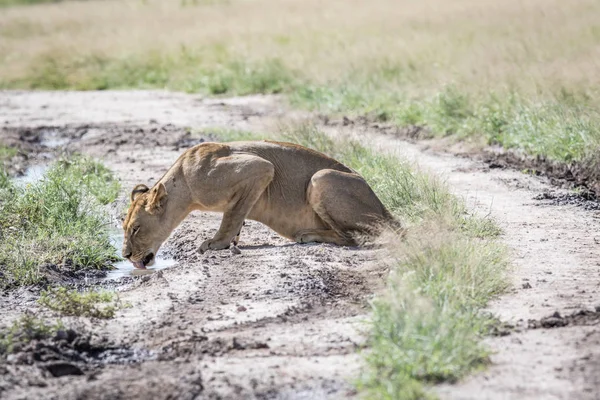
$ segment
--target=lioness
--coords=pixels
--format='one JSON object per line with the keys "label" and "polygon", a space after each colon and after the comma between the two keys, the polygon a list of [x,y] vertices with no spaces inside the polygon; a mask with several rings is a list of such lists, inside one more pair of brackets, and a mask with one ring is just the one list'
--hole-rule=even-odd
{"label": "lioness", "polygon": [[204,240],[198,251],[225,249],[238,242],[241,228],[246,218],[262,222],[281,235],[300,243],[313,242],[333,243],[339,245],[356,245],[355,234],[373,234],[382,223],[395,221],[361,176],[339,162],[323,154],[296,144],[268,141],[250,141],[226,143],[203,143],[186,150],[166,173],[151,189],[142,184],[136,185],[131,194],[131,203],[123,224],[124,234],[123,256],[131,261],[137,269],[152,265],[161,245],[192,210],[223,212],[221,226],[212,239]]}

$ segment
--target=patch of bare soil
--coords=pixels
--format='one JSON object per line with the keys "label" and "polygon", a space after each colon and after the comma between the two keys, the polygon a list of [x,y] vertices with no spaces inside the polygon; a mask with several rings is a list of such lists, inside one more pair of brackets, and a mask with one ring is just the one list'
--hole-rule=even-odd
{"label": "patch of bare soil", "polygon": [[[115,319],[103,322],[78,321],[82,330],[107,338],[119,348],[147,352],[156,358],[130,363],[81,368],[85,376],[43,377],[43,388],[25,378],[41,367],[24,364],[20,373],[0,373],[4,398],[265,398],[298,399],[343,398],[355,395],[349,381],[358,374],[360,357],[355,352],[366,344],[360,328],[368,312],[368,299],[382,287],[387,271],[377,260],[377,250],[291,244],[256,222],[249,222],[242,233],[241,256],[225,251],[200,254],[195,249],[216,230],[221,216],[200,213],[191,215],[173,234],[166,248],[179,263],[172,267],[149,276],[126,278],[108,284],[120,287],[122,299],[133,306],[120,312]],[[384,127],[343,123],[323,125],[329,133],[369,141],[369,145],[408,158],[425,169],[442,176],[473,212],[494,217],[504,231],[503,239],[511,251],[514,266],[511,291],[492,302],[487,309],[511,327],[485,340],[493,351],[491,367],[456,384],[434,387],[442,399],[597,399],[600,394],[600,330],[597,322],[600,288],[600,218],[598,209],[554,185],[548,178],[438,152],[400,139]],[[272,98],[262,96],[212,101],[179,93],[141,92],[0,92],[5,129],[52,129],[56,138],[68,138],[64,146],[102,158],[122,179],[125,187],[157,181],[183,148],[211,137],[188,136],[185,127],[200,128],[222,127],[269,130],[269,124],[289,114]],[[26,309],[42,313],[35,304],[35,296],[15,290],[0,299],[4,322]],[[417,139],[427,135],[421,130],[405,133]],[[126,202],[126,193],[115,208],[121,210]]]}

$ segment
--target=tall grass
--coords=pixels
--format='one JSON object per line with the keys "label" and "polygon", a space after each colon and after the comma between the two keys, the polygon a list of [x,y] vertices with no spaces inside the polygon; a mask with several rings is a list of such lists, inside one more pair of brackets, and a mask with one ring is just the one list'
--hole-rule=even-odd
{"label": "tall grass", "polygon": [[[504,247],[496,241],[500,231],[493,221],[470,215],[461,201],[449,193],[445,185],[433,177],[415,170],[412,166],[392,155],[378,153],[356,142],[333,139],[309,124],[294,124],[281,127],[280,139],[291,141],[324,152],[354,169],[364,177],[388,209],[407,226],[407,234],[402,238],[393,232],[383,238],[389,257],[381,262],[389,263],[391,272],[385,293],[373,302],[373,317],[371,324],[370,347],[366,354],[366,368],[357,385],[370,398],[414,400],[433,396],[427,391],[427,385],[444,381],[456,381],[471,371],[483,367],[488,361],[488,352],[479,342],[489,330],[492,320],[480,311],[491,298],[501,293],[507,286],[506,273],[507,261]],[[255,139],[262,136],[250,133],[223,131],[216,134],[226,140]]]}
{"label": "tall grass", "polygon": [[108,220],[101,206],[115,200],[120,186],[106,168],[90,159],[78,157],[56,162],[46,173],[40,181],[25,185],[17,183],[7,178],[3,171],[0,190],[0,287],[35,284],[44,278],[43,264],[51,264],[70,271],[85,268],[106,268],[110,262],[115,260],[115,253],[109,239],[107,230]]}

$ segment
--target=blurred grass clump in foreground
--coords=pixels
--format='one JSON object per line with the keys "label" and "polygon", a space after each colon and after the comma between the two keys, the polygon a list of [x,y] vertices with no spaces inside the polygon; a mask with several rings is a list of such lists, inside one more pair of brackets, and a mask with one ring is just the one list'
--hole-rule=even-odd
{"label": "blurred grass clump in foreground", "polygon": [[84,268],[101,268],[109,266],[111,262],[116,260],[115,250],[109,239],[107,227],[109,223],[108,217],[103,210],[103,206],[115,200],[120,186],[107,168],[96,162],[84,157],[74,157],[55,162],[38,182],[23,184],[9,178],[4,170],[0,169],[0,287],[11,287],[37,283],[44,278],[43,264],[53,264],[73,271]]}
{"label": "blurred grass clump in foreground", "polygon": [[416,2],[405,0],[332,0],[324,3],[318,0],[190,1],[171,0],[125,1],[89,0],[84,2],[70,2],[4,8],[0,18],[0,87],[58,89],[162,88],[218,95],[239,95],[255,93],[286,93],[294,104],[331,113],[359,114],[401,125],[414,124],[427,126],[434,135],[457,135],[462,138],[483,137],[490,142],[563,162],[584,160],[597,155],[600,142],[598,107],[600,96],[600,60],[597,44],[600,38],[600,3],[594,0],[533,0],[529,1],[427,0]]}

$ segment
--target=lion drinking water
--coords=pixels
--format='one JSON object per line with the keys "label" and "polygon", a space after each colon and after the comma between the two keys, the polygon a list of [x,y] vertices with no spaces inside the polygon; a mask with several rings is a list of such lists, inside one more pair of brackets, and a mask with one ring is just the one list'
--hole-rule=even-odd
{"label": "lion drinking water", "polygon": [[129,259],[137,269],[152,265],[156,254],[162,244],[189,213],[194,210],[210,211],[224,213],[221,225],[213,238],[204,241],[199,248],[200,252],[229,248],[232,243],[236,245],[245,219],[260,221],[281,235],[300,243],[314,242],[333,243],[339,245],[356,245],[356,234],[373,234],[382,223],[395,221],[362,177],[339,162],[321,153],[296,144],[268,141],[250,141],[226,143],[203,143],[186,150],[166,173],[151,189],[142,184],[135,186],[131,194],[131,203],[123,225],[124,233],[123,257]]}

